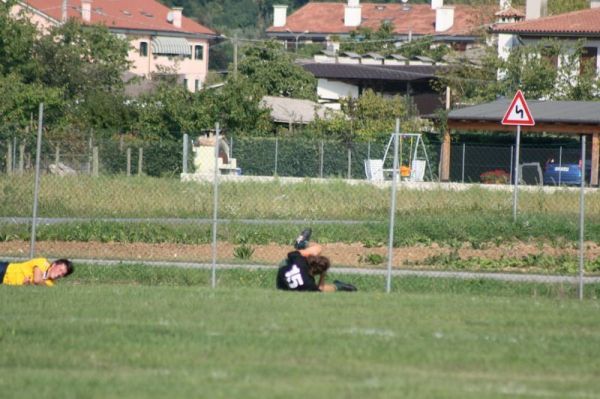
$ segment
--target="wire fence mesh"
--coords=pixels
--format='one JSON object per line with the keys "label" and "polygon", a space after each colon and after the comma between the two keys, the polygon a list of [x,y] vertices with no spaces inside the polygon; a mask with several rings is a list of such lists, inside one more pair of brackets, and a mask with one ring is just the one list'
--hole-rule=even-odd
{"label": "wire fence mesh", "polygon": [[[210,153],[198,151],[198,138],[192,135],[177,141],[144,142],[120,135],[98,138],[82,132],[44,139],[42,143],[36,254],[52,258],[63,257],[130,261],[211,263],[215,254],[213,250],[215,189],[217,196],[216,262],[220,265],[247,264],[275,266],[291,249],[290,242],[304,226],[314,227],[314,240],[322,243],[335,266],[383,272],[391,257],[393,273],[406,272],[470,278],[518,279],[539,283],[572,285],[577,281],[579,260],[581,157],[581,143],[524,143],[520,149],[518,218],[513,219],[515,162],[515,143],[490,144],[459,142],[451,146],[450,183],[438,183],[440,144],[435,136],[422,135],[427,160],[416,149],[415,137],[404,135],[397,154],[397,187],[393,242],[389,245],[392,174],[384,174],[380,181],[368,173],[366,160],[380,160],[382,169],[390,172],[395,156],[388,140],[347,144],[332,140],[287,138],[226,137],[227,160],[222,157],[218,177],[183,182],[184,169],[194,176],[199,163],[210,164],[216,159],[197,159]],[[34,190],[35,141],[31,136],[3,136],[0,146],[3,161],[0,179],[1,205],[0,257],[21,257],[28,253]],[[585,234],[585,274],[591,283],[599,271],[600,203],[597,192],[586,183]],[[415,178],[415,161],[425,161],[432,171]]]}

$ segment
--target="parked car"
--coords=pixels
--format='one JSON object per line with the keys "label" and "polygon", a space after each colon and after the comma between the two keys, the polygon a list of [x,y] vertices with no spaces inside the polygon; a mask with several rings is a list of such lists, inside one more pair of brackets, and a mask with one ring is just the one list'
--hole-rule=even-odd
{"label": "parked car", "polygon": [[[543,181],[545,185],[580,185],[581,183],[582,170],[581,165],[581,161],[577,163],[557,163],[552,160],[545,164],[543,175]],[[586,161],[586,181],[589,182],[591,170],[591,161]]]}

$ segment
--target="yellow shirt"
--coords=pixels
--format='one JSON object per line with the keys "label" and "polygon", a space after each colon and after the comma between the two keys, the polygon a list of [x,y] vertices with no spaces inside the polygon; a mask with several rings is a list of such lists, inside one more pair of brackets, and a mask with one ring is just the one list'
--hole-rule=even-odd
{"label": "yellow shirt", "polygon": [[[2,283],[6,285],[24,285],[25,280],[28,279],[33,285],[33,280],[34,268],[37,267],[42,273],[46,273],[50,266],[50,264],[46,258],[36,258],[34,259],[20,263],[10,263],[8,266],[4,277]],[[44,280],[45,286],[52,286],[55,284],[49,279]]]}

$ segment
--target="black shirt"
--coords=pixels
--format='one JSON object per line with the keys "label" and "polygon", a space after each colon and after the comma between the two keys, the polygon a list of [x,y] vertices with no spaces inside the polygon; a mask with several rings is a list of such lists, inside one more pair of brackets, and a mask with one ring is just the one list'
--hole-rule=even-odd
{"label": "black shirt", "polygon": [[289,252],[285,264],[279,268],[276,281],[278,289],[284,290],[307,291],[320,291],[313,276],[308,273],[309,268],[306,258],[301,255],[298,251]]}

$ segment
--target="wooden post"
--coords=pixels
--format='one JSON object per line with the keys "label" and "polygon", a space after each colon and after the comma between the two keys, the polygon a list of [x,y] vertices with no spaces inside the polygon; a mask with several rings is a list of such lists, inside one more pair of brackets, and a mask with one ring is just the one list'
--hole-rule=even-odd
{"label": "wooden post", "polygon": [[138,165],[138,176],[140,176],[142,175],[143,161],[143,148],[141,147],[139,148]]}
{"label": "wooden post", "polygon": [[8,175],[12,174],[12,168],[13,164],[12,157],[13,156],[12,152],[12,144],[9,140],[7,143],[6,168],[6,174]]}
{"label": "wooden post", "polygon": [[596,132],[592,134],[591,163],[591,169],[590,182],[591,186],[598,186],[599,182],[598,175],[599,170],[600,152],[600,132]]}
{"label": "wooden post", "polygon": [[25,146],[24,144],[20,144],[19,149],[19,161],[18,168],[19,174],[23,174],[24,170],[25,160]]}
{"label": "wooden post", "polygon": [[[450,128],[446,127],[446,131],[444,131],[441,151],[440,162],[440,181],[444,182],[448,182],[450,177],[450,155],[451,149]],[[447,86],[446,91],[446,109],[449,113],[451,106],[451,91],[449,86]]]}
{"label": "wooden post", "polygon": [[95,146],[92,149],[92,175],[96,178],[99,174],[99,163],[98,148],[99,147]]}
{"label": "wooden post", "polygon": [[440,181],[444,182],[448,182],[450,177],[450,151],[451,147],[450,134],[450,130],[448,129],[444,132],[442,146],[441,150]]}
{"label": "wooden post", "polygon": [[58,144],[55,150],[55,161],[54,163],[57,167],[60,161],[60,147]]}
{"label": "wooden post", "polygon": [[131,148],[127,148],[126,152],[127,156],[127,168],[126,172],[128,177],[131,176]]}
{"label": "wooden post", "polygon": [[131,176],[131,148],[127,147],[127,176]]}

